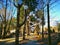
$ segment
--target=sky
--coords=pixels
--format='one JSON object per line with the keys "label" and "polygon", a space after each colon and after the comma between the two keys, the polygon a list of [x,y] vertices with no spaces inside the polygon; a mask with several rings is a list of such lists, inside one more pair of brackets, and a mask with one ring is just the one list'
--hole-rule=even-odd
{"label": "sky", "polygon": [[[60,9],[59,11],[60,7],[60,0],[51,0],[50,3],[49,11],[50,15],[50,26],[57,26],[57,22],[58,24],[60,21]],[[47,21],[47,7],[44,8],[44,12],[45,22],[46,22],[45,26],[48,26]],[[40,3],[40,1],[37,7],[39,10],[41,5],[40,4]],[[46,1],[47,0],[45,0],[45,1]],[[46,4],[46,3],[45,2],[45,4]]]}
{"label": "sky", "polygon": [[[50,5],[50,25],[52,26],[54,26],[58,23],[56,22],[60,22],[60,0],[58,0],[54,3],[53,4],[54,1],[56,0],[51,0],[51,3],[53,3],[52,5]],[[45,7],[45,13],[44,11],[45,15],[44,13],[46,24],[45,26],[47,26],[47,12],[46,14],[47,11]],[[17,9],[13,6],[13,9],[16,11],[14,15],[15,15],[16,18]],[[40,2],[37,7],[37,9],[40,9],[40,5],[41,7]],[[0,4],[0,9],[2,7]],[[18,2],[21,3],[21,0]],[[8,9],[10,9],[9,7]],[[4,2],[4,4],[5,4],[5,3]]]}
{"label": "sky", "polygon": [[[50,25],[52,26],[56,26],[57,22],[60,22],[60,9],[59,11],[60,7],[60,0],[59,1],[57,0],[57,2],[53,3],[50,7]],[[47,22],[47,20],[45,21]],[[47,23],[46,24],[47,27]]]}

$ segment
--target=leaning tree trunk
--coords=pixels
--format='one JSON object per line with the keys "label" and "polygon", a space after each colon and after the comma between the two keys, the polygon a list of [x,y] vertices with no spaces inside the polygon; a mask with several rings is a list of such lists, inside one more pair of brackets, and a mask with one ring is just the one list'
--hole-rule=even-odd
{"label": "leaning tree trunk", "polygon": [[25,16],[25,22],[23,32],[23,40],[25,40],[25,36],[26,26],[27,22],[26,24],[27,20],[27,11],[25,9],[25,14],[26,18]]}

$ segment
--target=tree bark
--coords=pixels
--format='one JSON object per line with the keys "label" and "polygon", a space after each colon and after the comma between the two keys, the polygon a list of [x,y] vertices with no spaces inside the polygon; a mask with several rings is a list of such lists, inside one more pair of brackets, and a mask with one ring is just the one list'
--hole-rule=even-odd
{"label": "tree bark", "polygon": [[23,33],[23,40],[25,40],[25,36],[26,26],[27,22],[26,24],[27,20],[27,11],[25,9],[25,14],[26,18],[25,16],[25,21]]}
{"label": "tree bark", "polygon": [[7,25],[6,21],[6,17],[7,13],[6,15],[7,9],[7,0],[6,1],[6,6],[5,11],[5,15],[4,20],[5,18],[4,23],[4,31],[3,38],[6,38],[6,33],[7,35],[6,29]]}
{"label": "tree bark", "polygon": [[17,13],[17,23],[16,34],[15,45],[18,45],[19,43],[19,32],[20,26],[19,25],[19,21],[20,17],[19,19],[20,15],[20,8],[18,4]]}
{"label": "tree bark", "polygon": [[44,31],[44,27],[42,23],[42,40],[44,40],[44,32],[43,34]]}
{"label": "tree bark", "polygon": [[49,10],[49,2],[47,5],[47,11],[48,23],[48,45],[51,45],[51,38],[50,33],[51,35],[50,30],[50,21]]}
{"label": "tree bark", "polygon": [[1,22],[0,33],[0,40],[2,37],[2,26],[3,26]]}
{"label": "tree bark", "polygon": [[23,40],[25,40],[25,33],[26,27],[26,23],[24,24],[23,35]]}
{"label": "tree bark", "polygon": [[42,22],[42,40],[44,40],[44,26],[45,22],[44,21],[44,9],[43,7],[43,11]]}

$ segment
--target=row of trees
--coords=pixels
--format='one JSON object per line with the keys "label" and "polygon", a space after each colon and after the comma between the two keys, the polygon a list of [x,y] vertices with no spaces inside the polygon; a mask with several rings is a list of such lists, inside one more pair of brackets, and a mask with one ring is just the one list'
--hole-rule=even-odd
{"label": "row of trees", "polygon": [[[27,16],[29,16],[29,15],[31,11],[35,11],[35,14],[37,16],[37,18],[40,18],[43,21],[41,23],[42,24],[42,39],[44,39],[44,34],[43,33],[44,31],[43,29],[44,29],[44,24],[45,24],[45,21],[44,21],[44,7],[47,6],[47,14],[48,16],[47,16],[48,18],[47,19],[48,20],[48,39],[50,40],[48,41],[49,42],[49,45],[51,45],[51,37],[50,37],[50,16],[49,16],[49,3],[51,2],[49,0],[46,0],[47,1],[47,4],[45,4],[46,2],[44,0],[21,0],[19,1],[19,0],[5,0],[5,1],[3,0],[0,1],[2,3],[0,3],[2,5],[2,8],[1,9],[4,9],[5,7],[4,14],[3,13],[0,13],[0,17],[1,19],[0,20],[2,21],[0,22],[1,25],[0,25],[1,28],[0,28],[0,38],[6,38],[7,35],[7,32],[9,32],[9,30],[11,30],[10,27],[12,27],[13,24],[14,29],[16,29],[16,32],[15,32],[15,42],[16,42],[16,45],[18,45],[19,44],[19,31],[22,25],[23,26],[24,25],[24,29],[23,29],[23,39],[25,39],[25,30],[26,30],[26,24],[30,22],[27,21]],[[37,8],[38,4],[42,6],[40,8],[41,10],[35,11],[35,9]],[[31,17],[33,19],[33,21],[36,21],[36,19],[34,19]],[[28,26],[28,32],[29,32],[29,26]],[[7,3],[4,5],[4,3]],[[39,1],[41,2],[39,3]],[[9,3],[10,5],[8,5]],[[15,8],[14,10],[13,8]],[[16,16],[14,17],[14,15]],[[9,12],[9,15],[8,12]],[[8,6],[10,6],[8,7]],[[10,7],[10,9],[9,8]],[[16,13],[16,12],[18,12]],[[29,35],[29,33],[28,34]],[[10,10],[11,9],[11,10]],[[17,9],[17,10],[16,9]],[[16,10],[16,11],[15,10]],[[1,11],[0,11],[1,12]],[[15,14],[16,14],[16,15]],[[13,29],[13,28],[12,28]]]}
{"label": "row of trees", "polygon": [[[5,1],[3,0],[0,1],[2,3],[0,3],[2,7],[0,13],[1,20],[0,18],[1,22],[0,21],[1,26],[1,37],[0,35],[1,38],[5,38],[7,34],[7,32],[10,31],[8,30],[12,28],[9,28],[13,25],[10,24],[12,24],[12,20],[13,16],[14,16],[12,12],[13,12],[12,6],[11,5],[11,1],[9,5],[7,0],[6,3],[6,5],[4,5]],[[10,10],[10,12],[8,8],[12,9]],[[9,6],[11,7],[8,7]]]}

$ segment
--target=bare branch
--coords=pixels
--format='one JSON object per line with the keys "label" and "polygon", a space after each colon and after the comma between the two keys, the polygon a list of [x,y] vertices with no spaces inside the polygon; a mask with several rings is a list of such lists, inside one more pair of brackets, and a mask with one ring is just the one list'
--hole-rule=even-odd
{"label": "bare branch", "polygon": [[19,7],[14,4],[16,3],[13,3],[16,8]]}

